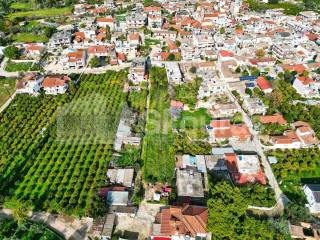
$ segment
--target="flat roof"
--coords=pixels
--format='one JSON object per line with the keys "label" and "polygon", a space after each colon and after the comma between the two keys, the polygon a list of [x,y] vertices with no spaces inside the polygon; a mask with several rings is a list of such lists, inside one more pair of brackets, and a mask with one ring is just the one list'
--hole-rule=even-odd
{"label": "flat roof", "polygon": [[107,173],[107,177],[108,177],[110,182],[120,184],[126,187],[130,187],[132,186],[134,171],[134,169],[108,169]]}
{"label": "flat roof", "polygon": [[237,155],[237,162],[238,168],[240,173],[245,173],[254,174],[260,171],[260,163],[257,155]]}
{"label": "flat roof", "polygon": [[128,201],[129,193],[125,191],[109,191],[107,197],[107,203],[110,205],[127,205]]}
{"label": "flat roof", "polygon": [[177,179],[176,181],[178,196],[191,197],[204,197],[204,190],[202,182],[202,177],[201,173],[192,171],[182,170],[177,170]]}

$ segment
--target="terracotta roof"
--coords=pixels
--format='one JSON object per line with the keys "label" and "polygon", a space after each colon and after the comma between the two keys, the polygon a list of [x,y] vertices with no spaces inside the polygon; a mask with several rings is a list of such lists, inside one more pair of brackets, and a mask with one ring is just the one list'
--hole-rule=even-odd
{"label": "terracotta roof", "polygon": [[27,47],[27,50],[30,51],[39,51],[44,47],[37,45],[33,44],[29,44]]}
{"label": "terracotta roof", "polygon": [[220,13],[219,12],[216,12],[212,13],[208,13],[204,14],[204,18],[207,18],[218,17]]}
{"label": "terracotta roof", "polygon": [[282,66],[285,70],[290,71],[296,71],[298,73],[303,73],[306,69],[303,64],[298,64],[294,65],[284,65]]}
{"label": "terracotta roof", "polygon": [[110,18],[103,17],[102,18],[98,18],[97,17],[96,22],[100,22],[113,23],[114,21],[114,19],[109,17]]}
{"label": "terracotta roof", "polygon": [[274,136],[271,138],[273,143],[278,144],[291,144],[293,143],[293,139],[289,138],[291,137],[285,136]]}
{"label": "terracotta roof", "polygon": [[272,89],[272,85],[270,83],[265,77],[261,76],[259,76],[256,81],[257,84],[262,91],[270,89]]}
{"label": "terracotta roof", "polygon": [[242,125],[232,125],[231,129],[232,135],[233,136],[237,137],[242,141],[249,139],[251,136],[249,129],[245,124],[240,124]]}
{"label": "terracotta roof", "polygon": [[82,60],[82,59],[84,55],[84,50],[76,50],[78,51],[68,53],[67,55],[69,59],[68,61],[71,62],[76,62],[80,60]]}
{"label": "terracotta roof", "polygon": [[213,120],[210,125],[214,128],[230,128],[231,126],[230,120],[229,119],[226,119],[222,120]]}
{"label": "terracotta roof", "polygon": [[167,43],[169,50],[172,50],[170,51],[174,50],[178,49],[178,48],[175,43],[171,40],[169,40],[168,38]]}
{"label": "terracotta roof", "polygon": [[126,58],[125,54],[121,53],[117,53],[117,58],[122,61],[125,61],[126,59]]}
{"label": "terracotta roof", "polygon": [[265,175],[263,173],[261,169],[256,173],[252,174],[247,173],[240,173],[238,168],[238,164],[237,161],[239,161],[235,153],[226,153],[225,156],[227,167],[234,181],[238,184],[257,183],[259,183],[265,185],[266,183]]}
{"label": "terracotta roof", "polygon": [[230,128],[228,129],[218,129],[214,130],[214,137],[217,139],[228,139],[232,137],[232,132]]}
{"label": "terracotta roof", "polygon": [[144,11],[146,12],[150,12],[161,11],[161,7],[154,6],[150,6],[148,7],[144,7]]}
{"label": "terracotta roof", "polygon": [[173,53],[165,52],[161,52],[160,55],[162,61],[166,61],[168,58],[170,54],[172,54],[176,56],[176,57],[180,56],[180,53]]}
{"label": "terracotta roof", "polygon": [[304,85],[309,85],[310,83],[314,83],[315,82],[312,78],[306,77],[304,77],[300,76],[302,77],[297,77],[298,80]]}
{"label": "terracotta roof", "polygon": [[96,46],[90,46],[88,49],[88,54],[102,53],[106,53],[110,50],[106,47],[108,46],[98,45]]}
{"label": "terracotta roof", "polygon": [[310,33],[306,35],[308,36],[306,37],[308,37],[310,41],[315,41],[320,38],[320,35],[318,34]]}
{"label": "terracotta roof", "polygon": [[232,57],[235,55],[231,52],[226,50],[220,50],[219,53],[222,57]]}
{"label": "terracotta roof", "polygon": [[128,39],[131,40],[138,40],[139,41],[140,40],[140,36],[139,33],[132,33],[128,35]]}
{"label": "terracotta roof", "polygon": [[235,29],[235,33],[238,35],[243,33],[245,31],[241,28],[237,28],[239,29]]}
{"label": "terracotta roof", "polygon": [[197,64],[199,68],[205,68],[209,67],[211,67],[209,68],[214,67],[214,62],[206,61],[208,62],[200,62]]}
{"label": "terracotta roof", "polygon": [[255,65],[258,65],[256,64],[260,63],[275,62],[276,60],[275,58],[269,57],[266,57],[262,58],[256,58],[248,60],[251,61],[249,62]]}
{"label": "terracotta roof", "polygon": [[186,235],[191,235],[193,238],[199,234],[206,234],[207,230],[206,228],[208,216],[208,212],[207,208],[198,206],[192,206],[188,205],[184,207],[176,206],[169,206],[169,208],[162,209],[161,213],[157,213],[156,220],[160,225],[160,235],[165,236],[169,236],[177,234]]}
{"label": "terracotta roof", "polygon": [[103,13],[107,12],[107,8],[105,7],[98,7],[100,8],[90,9],[89,12],[97,14]]}
{"label": "terracotta roof", "polygon": [[46,76],[48,77],[44,78],[42,85],[42,87],[46,88],[55,87],[64,86],[70,79],[69,77],[65,76]]}
{"label": "terracotta roof", "polygon": [[277,113],[273,115],[269,115],[261,116],[260,118],[260,122],[264,124],[275,123],[279,123],[281,125],[286,125],[287,123],[287,121],[283,118],[282,114],[278,113]]}
{"label": "terracotta roof", "polygon": [[85,38],[85,33],[83,32],[76,32],[74,33],[75,39],[76,41],[80,42],[84,40]]}

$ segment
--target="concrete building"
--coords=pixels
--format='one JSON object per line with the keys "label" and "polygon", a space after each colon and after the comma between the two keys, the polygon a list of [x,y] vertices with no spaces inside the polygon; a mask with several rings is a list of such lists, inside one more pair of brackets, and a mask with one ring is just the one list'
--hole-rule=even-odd
{"label": "concrete building", "polygon": [[119,184],[128,188],[131,188],[133,185],[133,181],[134,169],[128,168],[130,169],[108,169],[107,172],[107,177],[110,183],[115,184]]}
{"label": "concrete building", "polygon": [[204,191],[202,174],[201,173],[190,170],[177,170],[176,176],[177,196],[179,202],[186,203],[197,203],[202,204],[204,201],[204,196],[205,198]]}
{"label": "concrete building", "polygon": [[306,205],[309,209],[311,214],[319,214],[320,212],[320,185],[318,184],[309,184],[303,186],[303,190],[305,194],[308,204]]}
{"label": "concrete building", "polygon": [[178,63],[176,62],[170,62],[165,64],[167,75],[167,76],[169,83],[177,84],[181,84],[183,80],[180,68]]}

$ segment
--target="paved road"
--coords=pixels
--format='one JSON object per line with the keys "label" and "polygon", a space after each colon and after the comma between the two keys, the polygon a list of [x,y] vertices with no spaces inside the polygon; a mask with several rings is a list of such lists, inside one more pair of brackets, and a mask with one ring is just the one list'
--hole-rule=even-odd
{"label": "paved road", "polygon": [[[91,227],[92,223],[92,219],[86,218],[79,220],[71,217],[65,218],[61,216],[44,212],[29,212],[29,220],[36,222],[45,223],[48,227],[52,229],[56,232],[62,235],[65,239],[78,240],[83,240],[88,239],[86,235],[87,230]],[[0,209],[0,218],[5,219],[12,219],[12,209]]]}
{"label": "paved road", "polygon": [[8,60],[6,57],[1,63],[0,66],[0,76],[9,77],[17,77],[19,76],[19,72],[6,72],[4,69]]}
{"label": "paved road", "polygon": [[261,159],[262,164],[264,168],[264,171],[270,185],[274,190],[276,198],[277,203],[274,207],[273,214],[276,215],[281,215],[283,212],[285,204],[289,201],[287,197],[285,196],[280,188],[278,183],[274,175],[270,165],[265,154],[263,150],[263,146],[260,141],[258,134],[258,132],[254,130],[253,125],[251,119],[248,115],[243,109],[240,105],[237,100],[233,95],[229,89],[229,95],[231,99],[233,99],[236,104],[241,112],[245,123],[248,127],[252,135],[252,141],[256,148],[256,150],[259,155]]}
{"label": "paved road", "polygon": [[131,66],[131,63],[125,63],[121,65],[110,66],[110,65],[104,67],[96,68],[89,68],[87,67],[79,69],[70,69],[64,70],[62,66],[60,65],[53,65],[51,64],[44,67],[44,69],[46,73],[58,74],[62,74],[81,73],[89,74],[91,73],[96,74],[103,73],[109,70],[117,71],[122,70]]}

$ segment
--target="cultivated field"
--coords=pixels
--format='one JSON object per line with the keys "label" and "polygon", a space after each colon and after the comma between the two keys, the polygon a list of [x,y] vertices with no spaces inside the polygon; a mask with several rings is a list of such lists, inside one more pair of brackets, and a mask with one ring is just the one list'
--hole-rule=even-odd
{"label": "cultivated field", "polygon": [[68,15],[72,13],[72,7],[65,7],[63,8],[51,8],[38,10],[28,11],[15,12],[8,15],[8,17],[11,21],[12,20],[19,17],[47,17],[45,18],[52,17]]}
{"label": "cultivated field", "polygon": [[122,104],[125,100],[123,89],[124,80],[127,72],[114,72],[110,71],[105,74],[97,75],[83,75],[77,90],[71,90],[71,94],[54,97],[46,96],[31,97],[26,95],[19,95],[4,113],[0,117],[0,196],[7,196],[7,200],[15,198],[21,201],[28,201],[37,209],[46,209],[78,215],[93,215],[99,208],[99,198],[97,194],[99,187],[104,184],[108,163],[112,153],[112,144],[117,127]]}
{"label": "cultivated field", "polygon": [[156,182],[154,181],[167,182],[171,182],[173,176],[174,166],[174,154],[173,143],[172,124],[170,112],[170,98],[168,94],[168,84],[165,69],[159,68],[152,68],[150,74],[151,89],[150,90],[150,98],[146,128],[146,134],[144,138],[142,157],[144,161],[144,176],[147,181]]}

